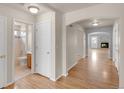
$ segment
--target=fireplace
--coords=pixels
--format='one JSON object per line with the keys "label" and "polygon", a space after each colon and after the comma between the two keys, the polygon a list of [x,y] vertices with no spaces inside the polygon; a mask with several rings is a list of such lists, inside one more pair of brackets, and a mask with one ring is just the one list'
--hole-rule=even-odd
{"label": "fireplace", "polygon": [[101,44],[101,48],[109,48],[109,43],[105,42],[102,42]]}

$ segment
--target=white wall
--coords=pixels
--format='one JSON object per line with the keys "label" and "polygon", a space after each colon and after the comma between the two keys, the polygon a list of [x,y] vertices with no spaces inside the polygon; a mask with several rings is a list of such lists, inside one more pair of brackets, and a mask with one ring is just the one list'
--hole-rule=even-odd
{"label": "white wall", "polygon": [[15,9],[7,6],[1,5],[0,6],[0,15],[2,15],[10,18],[14,18],[18,19],[23,20],[26,22],[31,23],[33,23],[35,19],[33,15],[31,15],[31,13],[26,12],[18,10],[19,9]]}
{"label": "white wall", "polygon": [[63,18],[63,14],[57,11],[55,17],[56,17],[55,20],[55,28],[56,26],[55,33],[55,40],[56,40],[55,44],[56,42],[55,47],[56,51],[55,49],[56,53],[56,56],[55,54],[56,58],[56,67],[55,65],[56,73],[55,71],[56,75],[55,78],[57,79],[63,74],[63,70],[62,57],[62,28]]}
{"label": "white wall", "polygon": [[122,17],[121,17],[118,22],[119,26],[119,38],[120,36],[119,41],[119,63],[118,68],[119,74],[118,72],[119,76],[119,86],[120,88],[124,88],[124,42],[123,44],[124,36],[124,18]]}
{"label": "white wall", "polygon": [[21,11],[15,9],[5,6],[0,5],[0,15],[3,16],[7,17],[7,43],[8,41],[7,45],[8,43],[7,50],[7,61],[8,59],[7,68],[7,83],[13,82],[12,77],[13,79],[12,70],[13,66],[12,65],[12,55],[13,51],[12,53],[13,49],[12,51],[13,43],[12,39],[13,29],[13,20],[14,18],[24,20],[24,21],[29,23],[33,23],[35,19],[34,18],[31,14]]}
{"label": "white wall", "polygon": [[33,46],[32,45],[33,33],[32,34],[33,28],[33,26],[32,25],[28,25],[27,40],[28,44],[27,45],[27,49],[29,52],[32,51]]}
{"label": "white wall", "polygon": [[113,62],[115,62],[115,65],[117,68],[118,71],[119,61],[119,35],[118,22],[116,21],[113,27]]}
{"label": "white wall", "polygon": [[74,25],[73,23],[72,27],[68,26],[67,27],[67,38],[66,36],[67,40],[66,43],[67,47],[66,45],[67,53],[66,51],[67,65],[67,70],[69,70],[77,63],[79,59],[84,58],[85,54],[84,47],[85,49],[84,41],[84,37],[85,33],[84,35],[84,29],[83,29],[78,25]]}
{"label": "white wall", "polygon": [[124,8],[124,5],[122,4],[100,4],[95,6],[94,6],[83,9],[78,10],[66,13],[65,16],[65,24],[68,25],[78,21],[87,19],[92,18],[119,18],[119,17],[124,15],[124,13],[122,12]]}
{"label": "white wall", "polygon": [[[124,5],[122,4],[101,4],[99,5],[93,6],[85,9],[81,9],[76,11],[70,12],[65,14],[65,24],[68,25],[78,21],[93,17],[100,18],[117,18],[120,20],[118,21],[119,27],[119,34],[120,38],[119,42],[120,40],[119,45],[120,43],[119,48],[119,55],[120,59],[119,64],[119,86],[120,88],[124,88],[124,72],[123,74],[124,68],[124,53],[123,55],[124,51],[124,41],[123,43],[124,37],[124,14],[123,9],[124,11]],[[65,43],[66,43],[66,41],[62,41]],[[62,30],[65,31],[67,30]],[[64,31],[63,33],[65,33]]]}

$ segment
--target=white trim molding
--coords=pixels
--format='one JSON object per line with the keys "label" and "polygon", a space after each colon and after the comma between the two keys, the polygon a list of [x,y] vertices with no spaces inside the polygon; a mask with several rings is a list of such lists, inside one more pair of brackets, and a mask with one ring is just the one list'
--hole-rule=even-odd
{"label": "white trim molding", "polygon": [[75,63],[68,68],[67,67],[67,71],[71,70],[78,62],[77,60]]}

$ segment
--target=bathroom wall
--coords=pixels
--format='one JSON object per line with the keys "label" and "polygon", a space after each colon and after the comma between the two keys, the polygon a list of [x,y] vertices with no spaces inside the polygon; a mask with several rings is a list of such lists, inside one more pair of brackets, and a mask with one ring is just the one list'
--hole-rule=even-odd
{"label": "bathroom wall", "polygon": [[[21,31],[14,31],[17,32],[17,35],[15,35],[15,41],[14,39],[15,43],[15,56],[18,57],[22,57],[26,55],[26,44],[27,44],[26,40],[27,42],[26,38],[26,34],[22,36]],[[24,33],[26,33],[25,31]],[[22,33],[23,33],[23,32],[22,31]]]}
{"label": "bathroom wall", "polygon": [[33,31],[33,26],[32,25],[28,25],[27,38],[28,38],[27,43],[27,51],[32,52],[32,46],[33,37],[33,33],[32,29]]}

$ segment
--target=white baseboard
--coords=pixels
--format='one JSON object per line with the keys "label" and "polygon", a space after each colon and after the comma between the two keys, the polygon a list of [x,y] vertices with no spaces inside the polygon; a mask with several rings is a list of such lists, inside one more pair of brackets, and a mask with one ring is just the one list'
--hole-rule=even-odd
{"label": "white baseboard", "polygon": [[56,78],[50,78],[50,80],[55,81],[56,81],[64,75],[62,74],[60,75]]}
{"label": "white baseboard", "polygon": [[[79,60],[83,58],[83,59],[87,57],[86,56],[82,56],[81,58],[76,61],[73,65],[68,68],[67,67],[67,71],[68,71],[74,67],[79,61]],[[67,74],[68,74],[68,73],[67,72]]]}
{"label": "white baseboard", "polygon": [[62,73],[61,75],[59,75],[56,79],[56,80],[60,79],[63,75]]}
{"label": "white baseboard", "polygon": [[8,86],[16,82],[14,81],[11,82],[6,84],[5,85],[4,87]]}
{"label": "white baseboard", "polygon": [[68,72],[62,75],[66,77],[67,75],[68,77]]}
{"label": "white baseboard", "polygon": [[73,65],[68,68],[67,67],[67,71],[68,71],[74,67],[78,62],[77,60]]}
{"label": "white baseboard", "polygon": [[49,79],[52,81],[56,81],[56,79],[50,77]]}

